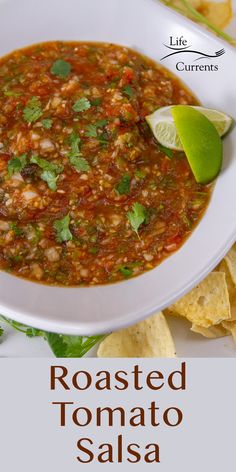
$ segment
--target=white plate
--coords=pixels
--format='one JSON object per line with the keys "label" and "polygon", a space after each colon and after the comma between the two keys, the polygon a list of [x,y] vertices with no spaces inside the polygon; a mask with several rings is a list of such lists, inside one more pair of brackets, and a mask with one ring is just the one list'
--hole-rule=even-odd
{"label": "white plate", "polygon": [[[89,288],[60,288],[45,286],[25,281],[5,273],[0,272],[0,311],[6,315],[27,324],[50,331],[74,334],[91,334],[110,331],[135,322],[167,306],[188,291],[198,282],[218,263],[235,239],[236,235],[236,220],[235,216],[236,184],[236,129],[224,141],[225,157],[223,171],[218,180],[208,211],[191,237],[180,250],[155,269],[137,278],[113,285]],[[144,53],[159,62],[166,49],[163,43],[169,42],[169,36],[185,36],[194,49],[203,51],[209,54],[224,48],[227,53],[216,60],[219,67],[219,72],[182,72],[178,74],[199,98],[205,106],[221,109],[234,116],[236,108],[235,80],[236,72],[236,53],[230,46],[207,33],[192,23],[152,0],[66,0],[17,0],[1,0],[0,5],[1,28],[0,33],[0,55],[29,44],[52,39],[106,41],[126,45]],[[163,63],[176,74],[176,59],[172,57]],[[200,62],[194,62],[195,56],[191,59],[193,65]]]}

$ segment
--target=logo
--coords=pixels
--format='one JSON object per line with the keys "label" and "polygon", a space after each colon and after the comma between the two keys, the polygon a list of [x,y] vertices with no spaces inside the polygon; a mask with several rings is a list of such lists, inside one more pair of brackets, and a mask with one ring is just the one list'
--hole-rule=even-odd
{"label": "logo", "polygon": [[[223,48],[217,51],[212,52],[199,50],[195,49],[191,44],[188,44],[188,40],[182,36],[176,37],[170,36],[169,40],[169,44],[163,44],[167,50],[165,55],[159,60],[163,61],[170,57],[177,58],[176,67],[177,71],[200,71],[198,72],[207,71],[218,71],[220,66],[216,63],[216,59],[218,59],[225,54],[225,50]],[[197,61],[201,61],[201,63],[196,64]]]}

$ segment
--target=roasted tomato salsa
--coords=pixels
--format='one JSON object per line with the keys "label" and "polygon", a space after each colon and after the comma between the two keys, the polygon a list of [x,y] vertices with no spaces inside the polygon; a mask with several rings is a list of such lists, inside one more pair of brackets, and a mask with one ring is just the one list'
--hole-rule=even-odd
{"label": "roasted tomato salsa", "polygon": [[132,50],[112,44],[69,42],[51,42],[33,46],[14,52],[0,60],[0,268],[19,276],[44,283],[71,286],[106,284],[135,276],[153,268],[182,245],[202,216],[210,196],[210,187],[196,184],[184,153],[170,151],[157,144],[144,118],[159,107],[175,104],[196,104],[196,100],[175,77],[152,61]]}

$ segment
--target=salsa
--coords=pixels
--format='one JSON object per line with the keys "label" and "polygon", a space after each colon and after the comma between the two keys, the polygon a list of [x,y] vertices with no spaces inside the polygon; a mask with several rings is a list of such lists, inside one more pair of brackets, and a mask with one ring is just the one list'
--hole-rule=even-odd
{"label": "salsa", "polygon": [[0,268],[18,276],[48,284],[71,286],[106,284],[136,276],[156,266],[183,244],[203,215],[210,197],[211,187],[197,184],[184,153],[170,151],[156,142],[144,118],[159,107],[175,104],[197,104],[196,99],[174,76],[151,60],[128,48],[105,43],[47,42],[16,51],[0,60]]}

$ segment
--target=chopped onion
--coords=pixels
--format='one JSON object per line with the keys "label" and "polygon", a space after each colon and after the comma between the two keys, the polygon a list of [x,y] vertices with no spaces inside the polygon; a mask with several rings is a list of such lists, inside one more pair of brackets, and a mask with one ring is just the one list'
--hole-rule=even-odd
{"label": "chopped onion", "polygon": [[40,146],[42,150],[46,151],[50,151],[54,149],[55,147],[53,143],[50,139],[46,138],[40,141]]}
{"label": "chopped onion", "polygon": [[36,192],[28,190],[29,191],[24,191],[22,194],[22,195],[24,198],[24,199],[28,201],[33,199],[39,196],[38,195]]}
{"label": "chopped onion", "polygon": [[44,273],[42,268],[41,268],[39,264],[35,263],[34,264],[33,263],[31,267],[32,273],[32,275],[38,280],[39,280],[43,277],[43,273]]}
{"label": "chopped onion", "polygon": [[13,180],[17,180],[23,182],[21,181],[25,181],[24,180],[21,174],[19,173],[14,173],[11,178]]}
{"label": "chopped onion", "polygon": [[150,254],[146,253],[144,254],[143,255],[144,259],[149,262],[153,260],[154,256]]}
{"label": "chopped onion", "polygon": [[45,255],[50,262],[54,262],[59,261],[60,257],[60,255],[56,248],[55,247],[51,247],[45,250]]}
{"label": "chopped onion", "polygon": [[9,230],[9,225],[6,221],[2,220],[0,220],[0,230],[5,231]]}

